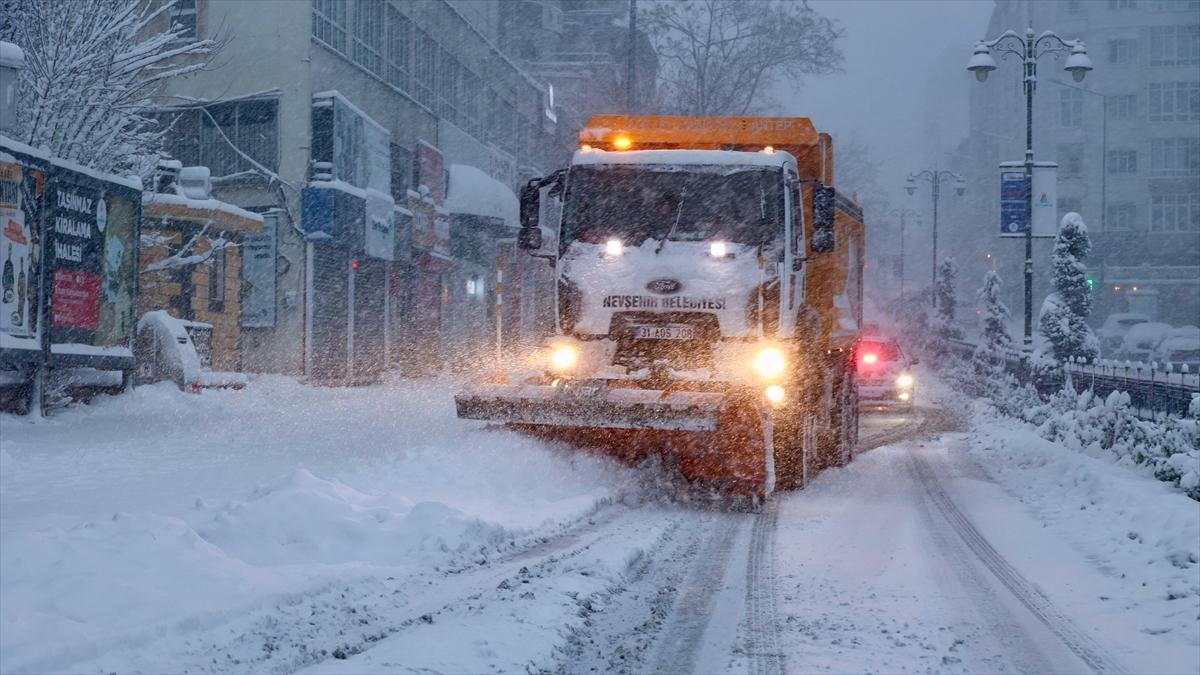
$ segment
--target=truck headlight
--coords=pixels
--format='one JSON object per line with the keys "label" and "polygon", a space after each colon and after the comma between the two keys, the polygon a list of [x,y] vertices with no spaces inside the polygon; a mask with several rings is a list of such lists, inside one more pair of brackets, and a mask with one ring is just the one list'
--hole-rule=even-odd
{"label": "truck headlight", "polygon": [[786,396],[784,389],[778,385],[770,385],[765,388],[764,393],[765,396],[768,401],[775,406],[779,406],[784,403]]}
{"label": "truck headlight", "polygon": [[556,372],[565,372],[573,369],[579,361],[579,349],[572,345],[560,344],[551,346],[550,361],[551,369]]}
{"label": "truck headlight", "polygon": [[773,347],[764,347],[757,352],[751,364],[755,372],[761,377],[765,379],[772,379],[780,377],[785,372],[786,362],[784,354],[779,348]]}
{"label": "truck headlight", "polygon": [[898,376],[896,380],[897,386],[904,388],[908,388],[912,386],[914,382],[913,377],[909,374],[905,373]]}
{"label": "truck headlight", "polygon": [[615,238],[611,238],[606,241],[605,250],[606,255],[613,257],[618,257],[622,255],[623,251],[623,242],[619,239]]}

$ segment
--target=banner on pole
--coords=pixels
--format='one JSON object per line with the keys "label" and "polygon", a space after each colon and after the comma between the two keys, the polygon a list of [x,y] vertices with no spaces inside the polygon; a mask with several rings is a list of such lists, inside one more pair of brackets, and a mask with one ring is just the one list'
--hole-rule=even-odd
{"label": "banner on pole", "polygon": [[[1023,161],[1000,163],[1000,237],[1024,237],[1029,226],[1026,209],[1027,182],[1025,178]],[[1057,233],[1057,186],[1056,182],[1057,162],[1035,162],[1033,169],[1033,224],[1032,237],[1054,238]]]}

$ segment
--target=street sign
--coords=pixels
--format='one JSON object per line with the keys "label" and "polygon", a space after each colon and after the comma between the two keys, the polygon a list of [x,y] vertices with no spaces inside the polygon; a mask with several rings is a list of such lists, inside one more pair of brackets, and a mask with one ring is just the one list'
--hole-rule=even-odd
{"label": "street sign", "polygon": [[1000,237],[1023,237],[1028,224],[1026,210],[1026,182],[1024,171],[1002,170],[1001,175],[1000,202],[1001,220]]}

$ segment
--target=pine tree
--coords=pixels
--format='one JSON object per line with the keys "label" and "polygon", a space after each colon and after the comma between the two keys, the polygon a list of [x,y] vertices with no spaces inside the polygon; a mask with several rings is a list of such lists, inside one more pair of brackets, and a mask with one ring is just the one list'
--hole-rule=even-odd
{"label": "pine tree", "polygon": [[979,290],[977,295],[983,306],[983,342],[981,346],[991,353],[999,354],[1012,349],[1013,340],[1008,330],[1008,323],[1010,319],[1010,311],[1000,298],[1001,278],[994,270],[985,274],[983,287]]}
{"label": "pine tree", "polygon": [[938,268],[938,276],[934,292],[936,303],[936,332],[941,339],[958,339],[962,338],[962,332],[954,323],[957,302],[956,293],[956,284],[958,272],[957,266],[952,258],[946,257]]}
{"label": "pine tree", "polygon": [[1061,363],[1075,358],[1094,359],[1098,354],[1098,340],[1086,322],[1092,306],[1092,296],[1088,287],[1084,262],[1091,248],[1086,225],[1078,213],[1070,212],[1063,217],[1052,255],[1052,276],[1054,291],[1044,301],[1039,318],[1039,328],[1050,344],[1053,357]]}

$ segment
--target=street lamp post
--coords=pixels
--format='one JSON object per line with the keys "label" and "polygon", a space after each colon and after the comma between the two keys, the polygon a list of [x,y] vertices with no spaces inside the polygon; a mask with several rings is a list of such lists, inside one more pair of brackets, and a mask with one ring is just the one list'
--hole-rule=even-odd
{"label": "street lamp post", "polygon": [[915,217],[919,217],[918,213],[909,209],[900,208],[896,208],[889,211],[888,216],[893,218],[898,216],[900,219],[900,240],[899,263],[900,299],[905,300],[905,289],[906,279],[904,270],[905,256],[905,221],[907,216],[911,215]]}
{"label": "street lamp post", "polygon": [[1024,338],[1023,347],[1027,353],[1032,351],[1032,313],[1033,291],[1032,230],[1033,195],[1032,190],[1032,176],[1034,163],[1033,142],[1033,98],[1037,81],[1037,59],[1049,53],[1070,52],[1063,67],[1079,83],[1093,67],[1083,42],[1079,40],[1064,40],[1052,31],[1045,31],[1036,37],[1031,23],[1023,36],[1012,30],[1007,30],[997,38],[978,42],[967,67],[982,83],[991,71],[998,67],[990,52],[995,48],[1004,58],[1013,55],[1022,61],[1024,75],[1023,79],[1026,102],[1026,144],[1025,161],[1026,215],[1024,276],[1025,286]]}
{"label": "street lamp post", "polygon": [[931,293],[932,303],[936,309],[936,293],[932,289],[936,289],[937,273],[937,239],[938,207],[941,181],[951,179],[955,180],[955,190],[958,196],[962,196],[965,191],[966,184],[962,177],[952,171],[935,169],[927,169],[908,176],[905,188],[910,196],[916,192],[918,179],[928,181],[932,186],[932,200],[933,204],[932,219],[933,226],[932,235],[932,278]]}

